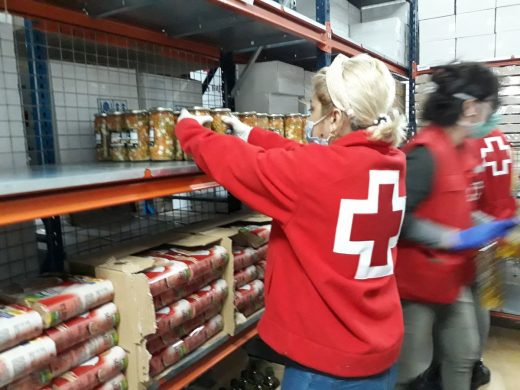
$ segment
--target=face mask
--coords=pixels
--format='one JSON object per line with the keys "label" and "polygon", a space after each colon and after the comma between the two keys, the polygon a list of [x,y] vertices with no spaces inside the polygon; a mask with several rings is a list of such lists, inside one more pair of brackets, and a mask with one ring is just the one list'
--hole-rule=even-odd
{"label": "face mask", "polygon": [[488,119],[484,122],[475,123],[470,126],[470,138],[482,138],[488,135],[491,131],[497,127],[501,120],[501,115],[495,111],[494,113],[490,115]]}
{"label": "face mask", "polygon": [[305,131],[306,139],[309,144],[313,143],[323,145],[328,145],[329,141],[331,137],[330,136],[326,139],[320,137],[316,137],[312,136],[312,132],[314,127],[321,122],[328,116],[326,115],[321,117],[318,121],[314,122],[310,120],[307,120],[305,128]]}

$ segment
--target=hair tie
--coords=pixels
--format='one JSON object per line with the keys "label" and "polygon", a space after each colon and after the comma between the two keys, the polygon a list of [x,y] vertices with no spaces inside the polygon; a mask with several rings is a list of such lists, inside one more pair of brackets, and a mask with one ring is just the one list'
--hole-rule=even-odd
{"label": "hair tie", "polygon": [[390,122],[390,117],[386,114],[380,114],[376,120],[374,120],[373,124],[377,126],[379,125],[383,122],[386,123]]}

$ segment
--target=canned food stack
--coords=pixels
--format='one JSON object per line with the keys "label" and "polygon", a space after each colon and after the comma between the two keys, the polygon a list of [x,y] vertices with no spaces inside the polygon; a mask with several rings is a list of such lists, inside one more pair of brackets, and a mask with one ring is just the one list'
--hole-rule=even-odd
{"label": "canned food stack", "polygon": [[150,364],[150,375],[155,376],[179,361],[185,356],[195,350],[223,329],[223,319],[220,314],[228,291],[228,285],[222,277],[230,255],[224,247],[218,245],[195,250],[164,245],[138,254],[136,256],[154,259],[155,266],[143,272],[148,280],[156,311],[156,333],[147,337],[147,349],[153,355]]}
{"label": "canned food stack", "polygon": [[118,335],[116,329],[119,323],[119,317],[116,305],[112,302],[114,291],[111,282],[83,276],[68,276],[63,278],[44,278],[31,281],[30,288],[14,286],[0,292],[0,298],[9,304],[0,306],[0,387],[7,389],[93,389],[121,375],[126,365],[126,352],[118,347]]}
{"label": "canned food stack", "polygon": [[248,317],[264,307],[264,286],[263,282],[265,271],[267,251],[268,245],[264,243],[268,241],[270,233],[270,225],[263,226],[251,225],[252,226],[237,227],[240,233],[247,236],[249,242],[262,242],[265,244],[257,248],[236,246],[233,248],[234,258],[234,284],[235,290],[234,303],[236,312]]}

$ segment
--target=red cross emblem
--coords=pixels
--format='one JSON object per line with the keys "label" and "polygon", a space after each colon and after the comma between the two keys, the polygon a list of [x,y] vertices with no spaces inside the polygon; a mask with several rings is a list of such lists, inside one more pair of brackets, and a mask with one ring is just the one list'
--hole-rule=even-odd
{"label": "red cross emblem", "polygon": [[359,255],[359,262],[355,278],[362,279],[377,278],[393,274],[394,262],[392,250],[397,244],[404,216],[406,197],[399,197],[399,171],[370,171],[370,178],[368,196],[367,200],[349,199],[342,199],[341,202],[334,246],[334,252],[344,254]]}
{"label": "red cross emblem", "polygon": [[511,157],[510,146],[504,142],[503,138],[499,136],[492,136],[484,139],[486,146],[481,149],[481,156],[483,160],[483,168],[491,167],[493,176],[497,176],[509,174],[510,170],[509,167],[512,163]]}

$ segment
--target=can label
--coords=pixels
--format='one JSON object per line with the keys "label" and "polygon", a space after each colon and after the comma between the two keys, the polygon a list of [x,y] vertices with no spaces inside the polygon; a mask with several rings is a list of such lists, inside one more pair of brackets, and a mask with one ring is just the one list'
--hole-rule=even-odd
{"label": "can label", "polygon": [[35,311],[29,308],[19,305],[14,304],[12,305],[0,305],[0,352],[18,344],[23,341],[29,340],[36,337],[42,333],[43,329],[43,324],[41,316]]}
{"label": "can label", "polygon": [[155,131],[154,127],[150,126],[149,131],[149,146],[152,147],[155,145]]}
{"label": "can label", "polygon": [[110,135],[110,141],[111,147],[123,147],[124,145],[124,141],[122,132],[111,132]]}
{"label": "can label", "polygon": [[98,147],[98,148],[102,146],[102,137],[101,133],[97,132],[95,134],[96,143],[96,147]]}
{"label": "can label", "polygon": [[137,148],[139,144],[139,138],[137,129],[129,129],[128,134],[128,146],[131,148]]}

